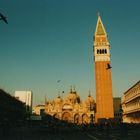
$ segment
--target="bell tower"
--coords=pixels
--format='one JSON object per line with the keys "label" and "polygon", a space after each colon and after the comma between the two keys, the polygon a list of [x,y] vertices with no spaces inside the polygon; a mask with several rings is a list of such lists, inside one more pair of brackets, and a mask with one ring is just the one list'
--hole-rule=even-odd
{"label": "bell tower", "polygon": [[112,69],[110,62],[110,45],[108,39],[108,37],[101,19],[100,15],[98,15],[98,18],[95,32],[94,39],[94,53],[95,71],[96,89],[96,120],[98,123],[99,119],[107,119],[114,118],[113,100],[112,91],[112,84],[111,67]]}

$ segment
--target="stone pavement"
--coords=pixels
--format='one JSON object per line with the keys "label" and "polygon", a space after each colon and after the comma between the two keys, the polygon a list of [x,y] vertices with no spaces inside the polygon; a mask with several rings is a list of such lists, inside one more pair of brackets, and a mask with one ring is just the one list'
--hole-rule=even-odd
{"label": "stone pavement", "polygon": [[67,125],[69,126],[57,127],[58,128],[52,127],[28,126],[11,128],[10,130],[3,132],[0,136],[0,140],[139,140],[140,136],[140,127],[138,126],[136,127],[130,126],[127,131],[122,130],[124,129],[117,128],[103,129],[93,126],[95,127],[87,127],[75,126],[71,126]]}

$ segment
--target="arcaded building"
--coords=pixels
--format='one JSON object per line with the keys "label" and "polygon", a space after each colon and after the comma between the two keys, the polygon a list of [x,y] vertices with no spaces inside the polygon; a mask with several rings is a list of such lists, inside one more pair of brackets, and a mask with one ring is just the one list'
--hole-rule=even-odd
{"label": "arcaded building", "polygon": [[80,97],[76,91],[71,89],[69,93],[63,98],[60,96],[59,96],[53,100],[49,101],[46,101],[45,108],[45,113],[50,115],[54,117],[59,119],[60,120],[66,121],[71,123],[82,124],[86,124],[93,123],[94,121],[94,108],[95,103],[93,97],[89,94],[85,101],[82,101]]}
{"label": "arcaded building", "polygon": [[123,112],[123,122],[130,123],[140,123],[140,81],[139,81],[135,84],[125,92],[121,99],[122,108]]}

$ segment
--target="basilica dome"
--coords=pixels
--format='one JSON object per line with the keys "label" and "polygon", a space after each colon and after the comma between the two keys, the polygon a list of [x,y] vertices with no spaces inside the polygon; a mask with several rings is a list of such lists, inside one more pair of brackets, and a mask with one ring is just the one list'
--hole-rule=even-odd
{"label": "basilica dome", "polygon": [[95,102],[92,96],[89,94],[85,101],[85,104],[90,105],[94,105],[95,103]]}
{"label": "basilica dome", "polygon": [[72,103],[80,103],[80,98],[76,91],[74,90],[73,92],[72,88],[69,93],[66,97],[65,99],[70,101]]}
{"label": "basilica dome", "polygon": [[58,97],[54,99],[54,103],[57,104],[58,104],[62,103],[62,99],[61,96],[58,96]]}

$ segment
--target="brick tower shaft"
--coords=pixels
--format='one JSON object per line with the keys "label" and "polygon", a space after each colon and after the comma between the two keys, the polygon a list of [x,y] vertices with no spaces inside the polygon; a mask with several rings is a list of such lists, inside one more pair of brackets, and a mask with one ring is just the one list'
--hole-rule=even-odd
{"label": "brick tower shaft", "polygon": [[94,52],[95,70],[96,90],[96,121],[98,121],[100,119],[107,119],[114,118],[113,100],[112,91],[112,80],[111,71],[110,54],[110,46],[108,40],[107,34],[104,27],[100,16],[98,16],[98,17],[95,34],[94,39]]}

